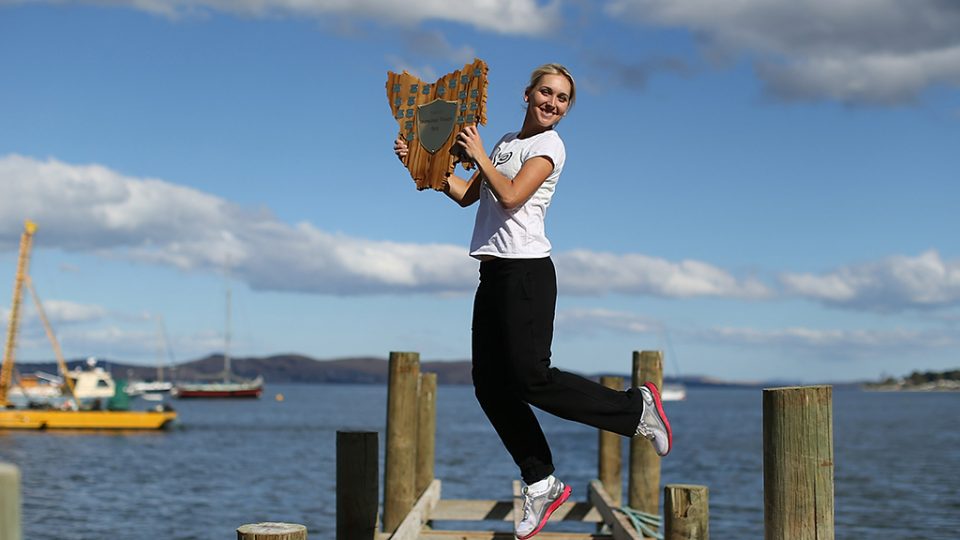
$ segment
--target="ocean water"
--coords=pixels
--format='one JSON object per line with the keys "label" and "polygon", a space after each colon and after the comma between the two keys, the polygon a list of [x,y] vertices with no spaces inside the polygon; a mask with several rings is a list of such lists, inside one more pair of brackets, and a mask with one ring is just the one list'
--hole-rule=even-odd
{"label": "ocean water", "polygon": [[[382,461],[386,410],[386,386],[355,385],[268,385],[261,401],[172,401],[181,416],[175,428],[159,433],[0,432],[0,460],[18,465],[22,474],[23,524],[25,540],[126,538],[233,539],[238,525],[266,521],[304,523],[315,540],[335,537],[336,430],[379,430]],[[876,393],[837,389],[834,393],[835,519],[837,539],[882,538],[886,540],[960,539],[960,393]],[[674,450],[662,462],[662,482],[698,484],[709,487],[711,537],[719,539],[763,539],[762,391],[692,388],[685,401],[666,404],[674,432]],[[509,499],[515,468],[479,409],[468,386],[441,386],[438,391],[436,472],[445,498]],[[540,415],[555,457],[557,475],[574,487],[574,499],[585,500],[587,482],[597,475],[597,438],[595,429]],[[510,530],[509,523],[484,523],[482,528]]]}

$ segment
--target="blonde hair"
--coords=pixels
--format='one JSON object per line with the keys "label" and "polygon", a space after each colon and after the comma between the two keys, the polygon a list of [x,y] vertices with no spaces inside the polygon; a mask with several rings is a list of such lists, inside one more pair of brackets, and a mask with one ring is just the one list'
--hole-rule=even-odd
{"label": "blonde hair", "polygon": [[525,88],[525,95],[529,93],[544,75],[562,75],[569,81],[571,88],[569,96],[569,105],[571,108],[574,104],[576,95],[576,85],[573,77],[565,66],[557,63],[548,63],[538,67],[531,73],[529,85]]}

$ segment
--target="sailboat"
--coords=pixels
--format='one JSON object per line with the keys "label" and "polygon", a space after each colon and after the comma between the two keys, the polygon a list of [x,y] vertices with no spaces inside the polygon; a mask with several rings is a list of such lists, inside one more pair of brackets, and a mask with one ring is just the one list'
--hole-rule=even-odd
{"label": "sailboat", "polygon": [[231,367],[230,346],[231,332],[230,328],[231,314],[231,292],[228,287],[226,294],[227,298],[225,344],[223,358],[224,364],[221,376],[222,380],[215,382],[199,382],[177,383],[171,391],[172,395],[180,399],[201,398],[251,398],[255,399],[261,396],[263,388],[263,379],[260,375],[253,379],[243,379],[234,374]]}
{"label": "sailboat", "polygon": [[31,407],[16,407],[9,399],[14,370],[17,331],[24,283],[30,279],[28,274],[29,256],[33,238],[37,228],[36,224],[28,220],[22,236],[14,285],[13,304],[11,309],[3,360],[0,366],[0,429],[68,429],[145,430],[161,429],[175,420],[178,415],[173,410],[161,405],[151,411],[138,411],[107,409],[83,409],[77,397],[75,382],[80,382],[82,372],[68,372],[57,342],[54,337],[41,304],[35,296],[38,312],[53,343],[59,366],[71,398],[58,409],[48,404],[35,404]]}
{"label": "sailboat", "polygon": [[164,380],[164,356],[170,354],[170,349],[167,342],[166,331],[161,314],[156,316],[160,348],[159,346],[159,352],[156,377],[153,381],[142,380],[130,381],[126,388],[127,394],[131,396],[139,396],[143,399],[149,401],[162,401],[165,393],[171,392],[173,388],[173,382]]}

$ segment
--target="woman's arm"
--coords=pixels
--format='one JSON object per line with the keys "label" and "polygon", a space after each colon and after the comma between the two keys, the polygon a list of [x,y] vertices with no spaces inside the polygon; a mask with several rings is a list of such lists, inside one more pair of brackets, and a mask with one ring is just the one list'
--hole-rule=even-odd
{"label": "woman's arm", "polygon": [[[480,189],[482,182],[481,174],[479,170],[473,174],[469,180],[465,180],[455,175],[446,178],[443,182],[443,192],[462,207],[467,207],[479,200]],[[451,178],[456,180],[451,182]]]}
{"label": "woman's arm", "polygon": [[463,147],[466,154],[476,163],[479,173],[487,182],[496,195],[502,207],[511,210],[522,205],[534,194],[553,171],[554,165],[551,159],[545,156],[537,156],[526,161],[512,180],[507,178],[497,170],[483,150],[482,141],[475,126],[468,126],[458,136],[458,144]]}
{"label": "woman's arm", "polygon": [[[443,193],[463,207],[469,206],[478,200],[481,182],[480,175],[479,169],[468,181],[455,175],[448,176],[442,181]],[[394,149],[395,153],[401,161],[405,158],[409,151],[405,140],[401,138],[397,138],[394,142]]]}

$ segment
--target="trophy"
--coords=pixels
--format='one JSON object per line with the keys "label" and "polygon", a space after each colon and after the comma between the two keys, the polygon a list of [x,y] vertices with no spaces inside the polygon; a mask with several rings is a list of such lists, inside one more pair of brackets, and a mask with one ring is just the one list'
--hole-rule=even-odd
{"label": "trophy", "polygon": [[473,63],[465,65],[463,69],[447,74],[433,83],[427,83],[404,71],[401,75],[389,71],[386,86],[387,95],[392,112],[400,128],[400,137],[406,140],[409,151],[403,162],[416,184],[418,190],[429,188],[441,191],[444,178],[452,174],[458,162],[468,171],[474,164],[453,149],[457,133],[468,125],[486,124],[487,64],[476,58]]}

